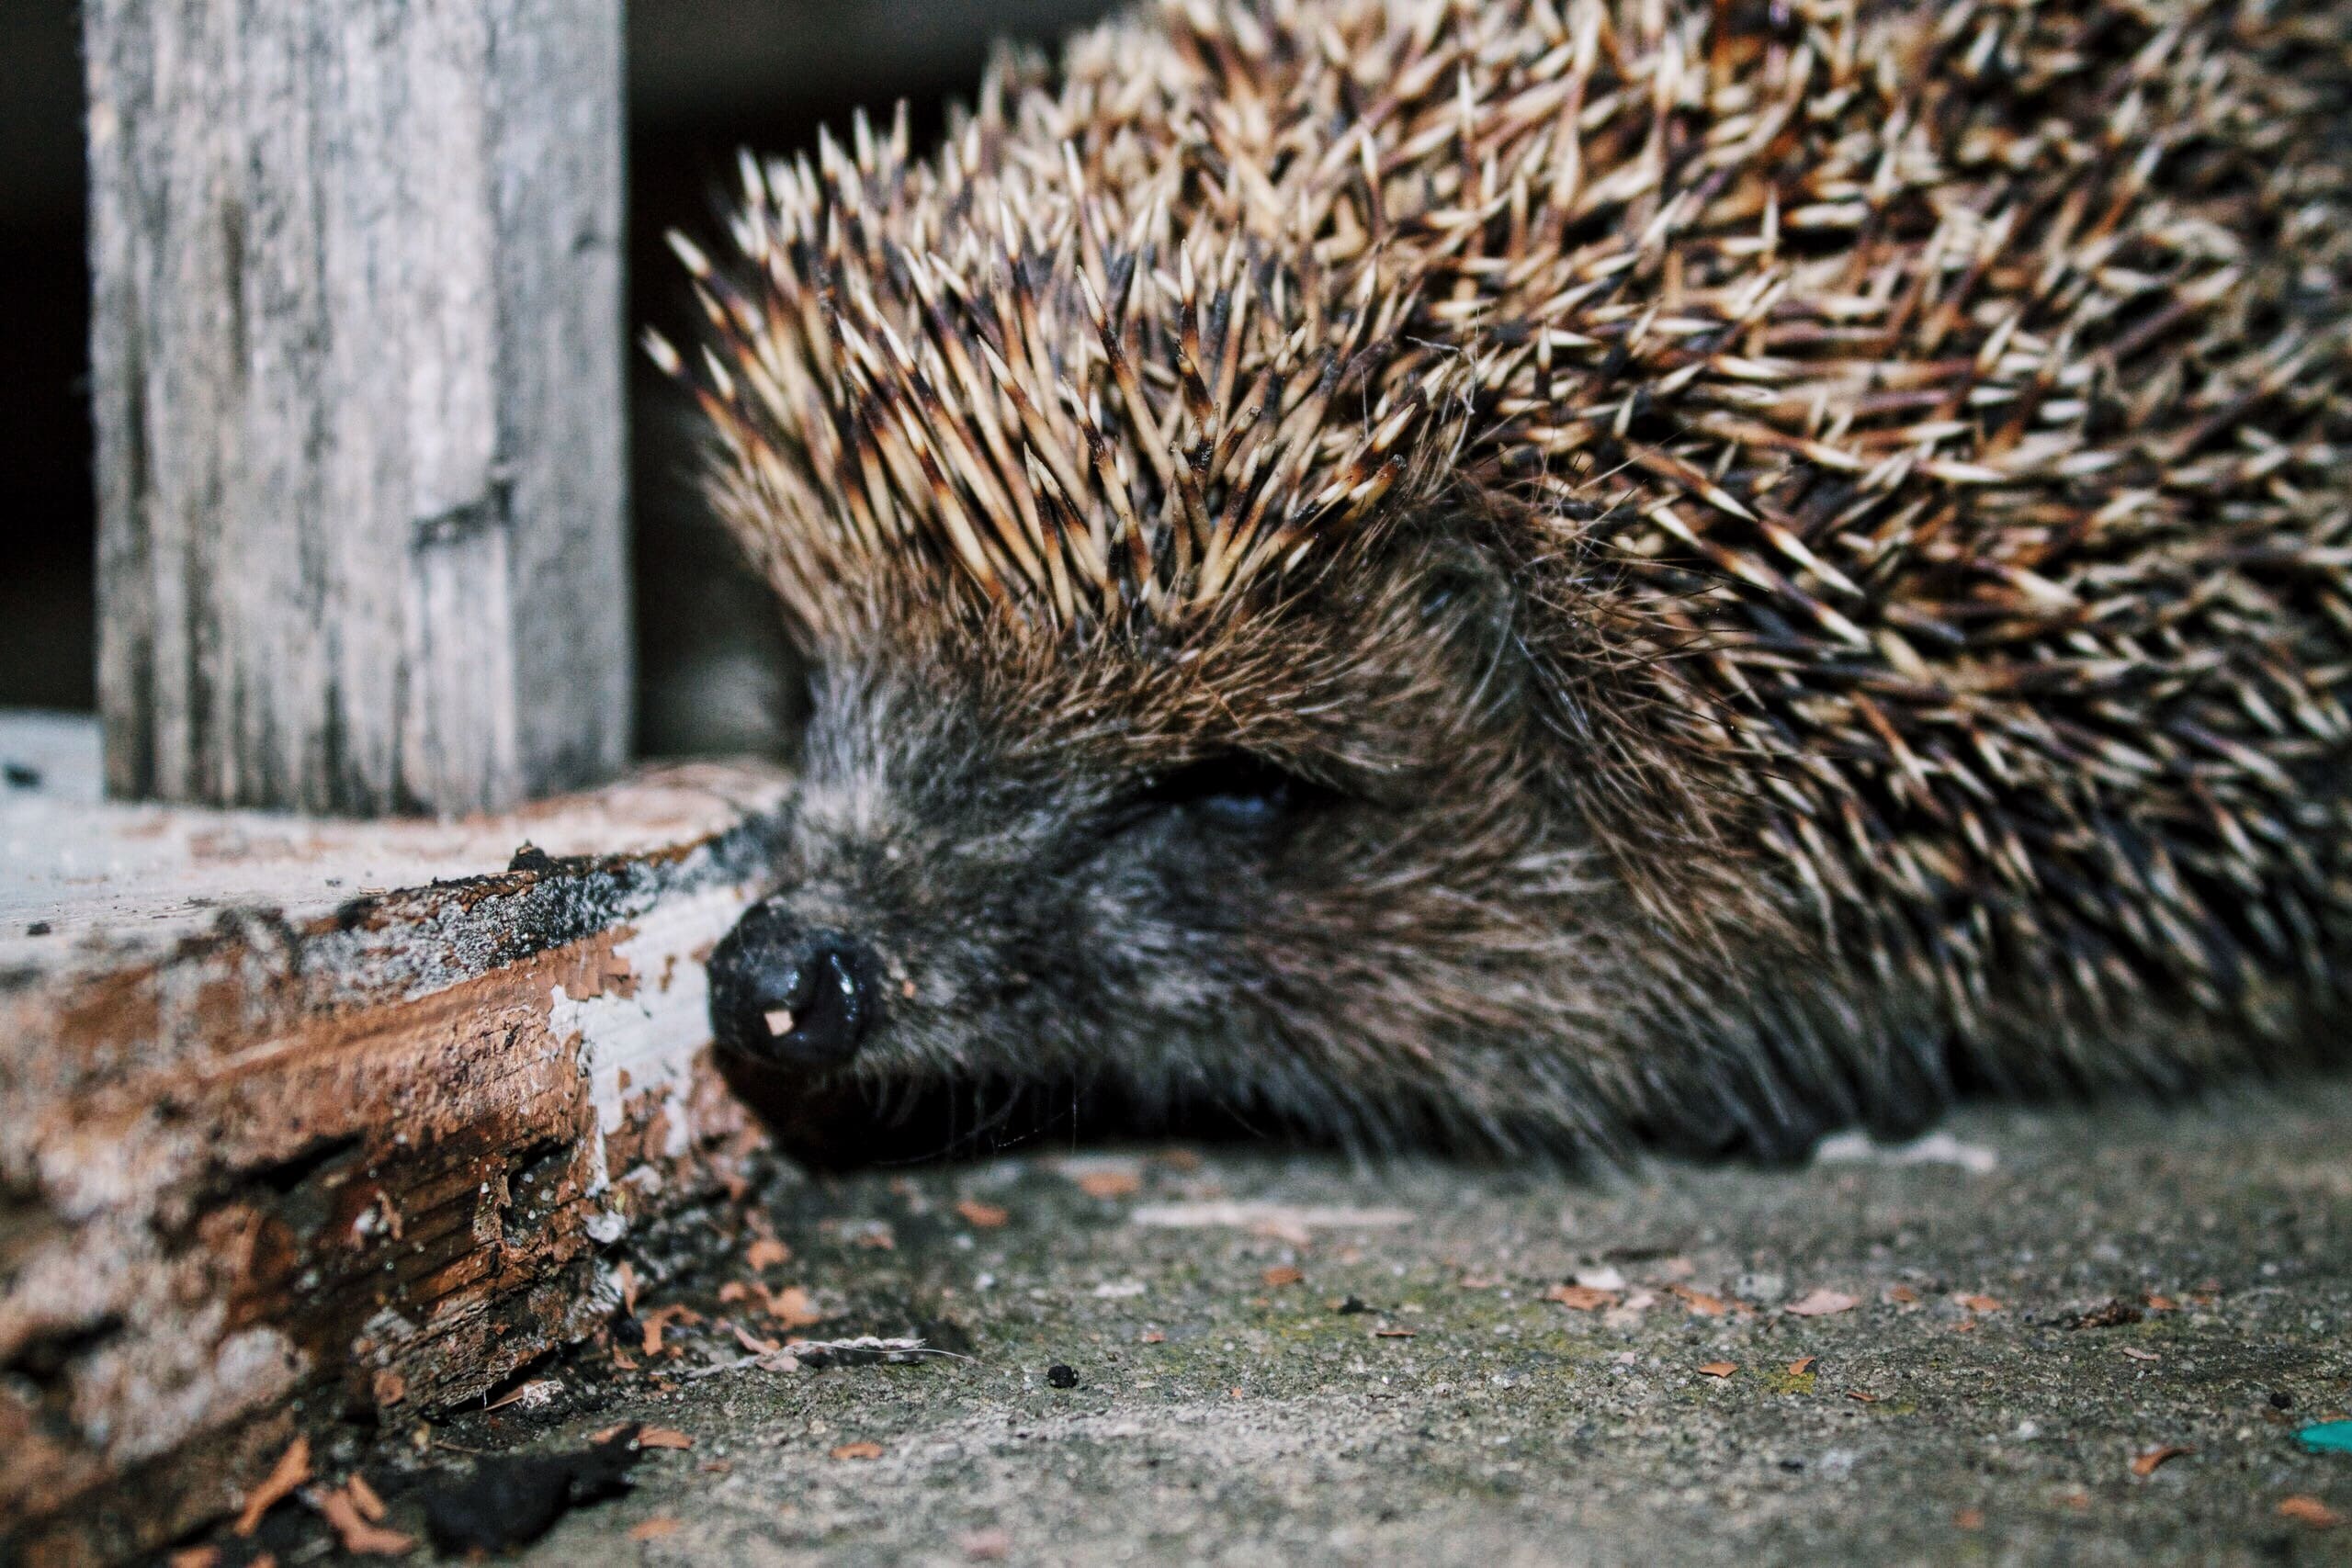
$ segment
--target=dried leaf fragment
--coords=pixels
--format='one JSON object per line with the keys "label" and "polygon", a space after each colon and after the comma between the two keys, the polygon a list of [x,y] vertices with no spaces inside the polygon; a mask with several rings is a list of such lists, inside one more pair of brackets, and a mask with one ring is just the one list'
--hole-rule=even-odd
{"label": "dried leaf fragment", "polygon": [[639,1429],[636,1439],[639,1447],[646,1449],[685,1450],[692,1448],[693,1438],[688,1434],[674,1428],[657,1427],[645,1427]]}
{"label": "dried leaf fragment", "polygon": [[641,1521],[628,1530],[628,1538],[639,1542],[659,1540],[673,1534],[683,1528],[681,1520],[672,1516],[657,1515]]}
{"label": "dried leaf fragment", "polygon": [[1009,1211],[1005,1208],[968,1198],[958,1201],[955,1205],[955,1212],[974,1228],[988,1229],[999,1228],[1008,1223],[1010,1216]]}
{"label": "dried leaf fragment", "polygon": [[1297,1285],[1305,1280],[1304,1271],[1294,1266],[1274,1266],[1261,1270],[1261,1280],[1268,1288],[1280,1288]]}
{"label": "dried leaf fragment", "polygon": [[2132,1460],[2130,1469],[2135,1476],[2143,1479],[2153,1475],[2156,1470],[2174,1459],[2193,1454],[2196,1450],[2192,1448],[2179,1445],[2167,1444],[2143,1450]]}
{"label": "dried leaf fragment", "polygon": [[1710,1378],[1720,1379],[1727,1378],[1737,1370],[1737,1364],[1727,1360],[1717,1360],[1702,1364],[1697,1369],[1700,1373]]}
{"label": "dried leaf fragment", "polygon": [[1792,1315],[1803,1317],[1823,1316],[1844,1313],[1854,1309],[1859,1303],[1858,1297],[1827,1289],[1815,1289],[1795,1302],[1789,1303],[1783,1310]]}
{"label": "dried leaf fragment", "polygon": [[1616,1292],[1578,1284],[1559,1284],[1545,1290],[1544,1298],[1575,1311],[1593,1311],[1614,1305],[1619,1299]]}
{"label": "dried leaf fragment", "polygon": [[745,1253],[745,1262],[752,1269],[759,1270],[788,1262],[792,1256],[790,1248],[779,1239],[773,1237],[762,1237],[753,1241]]}
{"label": "dried leaf fragment", "polygon": [[1983,1314],[1997,1313],[2004,1310],[2004,1303],[1999,1300],[1988,1295],[1974,1293],[1956,1293],[1953,1298],[1956,1303],[1971,1313]]}
{"label": "dried leaf fragment", "polygon": [[860,1440],[839,1445],[830,1450],[830,1457],[838,1461],[871,1461],[882,1457],[885,1449],[876,1441]]}
{"label": "dried leaf fragment", "polygon": [[785,1348],[780,1342],[753,1335],[740,1325],[730,1325],[735,1338],[745,1350],[755,1355],[771,1356]]}
{"label": "dried leaf fragment", "polygon": [[1713,1317],[1724,1315],[1730,1309],[1727,1303],[1719,1298],[1680,1284],[1668,1285],[1669,1292],[1683,1302],[1694,1315]]}
{"label": "dried leaf fragment", "polygon": [[2145,1362],[2156,1362],[2161,1360],[2161,1357],[2158,1353],[2134,1347],[2122,1347],[2122,1354],[2128,1358]]}
{"label": "dried leaf fragment", "polygon": [[641,1352],[649,1357],[663,1354],[665,1328],[673,1321],[698,1325],[702,1320],[700,1314],[684,1303],[672,1303],[648,1311],[640,1319],[642,1331]]}
{"label": "dried leaf fragment", "polygon": [[2298,1521],[2313,1529],[2332,1529],[2345,1524],[2346,1518],[2317,1497],[2306,1495],[2295,1495],[2282,1499],[2276,1509],[2279,1516]]}
{"label": "dried leaf fragment", "polygon": [[1141,1174],[1132,1169],[1116,1167],[1084,1169],[1075,1174],[1074,1180],[1080,1190],[1090,1197],[1106,1200],[1133,1196],[1141,1190]]}
{"label": "dried leaf fragment", "polygon": [[379,1495],[363,1475],[355,1472],[346,1480],[344,1489],[363,1518],[371,1523],[380,1522],[386,1515],[386,1507]]}
{"label": "dried leaf fragment", "polygon": [[297,1436],[282,1453],[270,1472],[248,1495],[233,1528],[240,1537],[252,1537],[266,1511],[311,1478],[308,1436]]}
{"label": "dried leaf fragment", "polygon": [[347,1486],[316,1494],[311,1500],[337,1535],[344,1551],[356,1555],[402,1556],[414,1548],[414,1539],[402,1532],[384,1528],[367,1517]]}
{"label": "dried leaf fragment", "polygon": [[805,1288],[796,1286],[764,1294],[764,1311],[785,1331],[816,1325],[824,1321],[824,1314],[814,1307],[812,1298]]}
{"label": "dried leaf fragment", "polygon": [[1808,1355],[1789,1362],[1785,1370],[1790,1376],[1801,1376],[1808,1374],[1817,1360],[1817,1356]]}

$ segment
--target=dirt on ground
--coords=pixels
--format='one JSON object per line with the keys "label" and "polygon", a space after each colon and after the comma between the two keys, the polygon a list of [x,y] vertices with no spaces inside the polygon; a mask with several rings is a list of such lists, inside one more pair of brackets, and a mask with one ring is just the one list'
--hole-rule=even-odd
{"label": "dirt on ground", "polygon": [[[592,1490],[516,1559],[523,1563],[2352,1563],[2352,1452],[2335,1449],[2352,1404],[2352,1084],[2334,1082],[2185,1106],[1974,1111],[1901,1150],[1840,1138],[1802,1170],[1653,1164],[1612,1176],[1250,1148],[1029,1149],[984,1162],[779,1182],[731,1210],[741,1232],[691,1266],[637,1259],[616,1280],[629,1302],[601,1342],[507,1390],[499,1407],[320,1450],[321,1486],[361,1472],[389,1529],[427,1556],[434,1516],[497,1455],[566,1456],[634,1446],[627,1487]],[[267,1521],[291,1559],[328,1523],[297,1496]]]}

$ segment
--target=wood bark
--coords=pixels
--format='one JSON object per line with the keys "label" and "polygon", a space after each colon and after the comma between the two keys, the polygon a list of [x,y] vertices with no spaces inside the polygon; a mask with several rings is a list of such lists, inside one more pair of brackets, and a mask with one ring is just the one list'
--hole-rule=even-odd
{"label": "wood bark", "polygon": [[365,814],[485,809],[611,776],[628,752],[631,682],[624,518],[619,0],[329,0],[257,6],[91,0],[85,7],[94,295],[92,357],[100,521],[100,685],[109,791],[122,796]]}
{"label": "wood bark", "polygon": [[704,763],[644,774],[592,795],[464,823],[364,823],[98,802],[20,721],[0,721],[0,751],[40,785],[0,792],[0,1562],[104,1562],[147,1551],[233,1506],[300,1421],[360,1411],[405,1421],[480,1395],[540,1355],[594,1329],[614,1306],[614,1247],[735,1186],[762,1138],[711,1061],[703,961],[757,890],[783,780],[762,769]]}

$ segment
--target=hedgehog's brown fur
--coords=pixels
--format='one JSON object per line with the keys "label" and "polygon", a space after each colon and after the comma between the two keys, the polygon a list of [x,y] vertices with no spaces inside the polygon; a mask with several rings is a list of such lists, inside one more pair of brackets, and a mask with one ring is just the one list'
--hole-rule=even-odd
{"label": "hedgehog's brown fur", "polygon": [[[1109,1073],[1153,1100],[1204,1092],[1377,1135],[1439,1130],[1558,1147],[1638,1129],[1785,1148],[1850,1115],[1906,1119],[1942,1101],[1954,1074],[2034,1085],[2190,1077],[2214,1064],[2300,1060],[2342,1022],[2352,933],[2352,6],[2110,0],[1996,4],[1191,0],[1080,35],[1057,72],[1008,59],[935,160],[910,162],[905,128],[747,170],[728,263],[681,243],[710,321],[694,365],[655,338],[718,431],[717,501],[774,582],[822,669],[794,908],[871,935],[904,999],[864,1067],[876,1079]],[[1337,792],[1269,839],[1137,812],[1136,782],[1241,751]]]}

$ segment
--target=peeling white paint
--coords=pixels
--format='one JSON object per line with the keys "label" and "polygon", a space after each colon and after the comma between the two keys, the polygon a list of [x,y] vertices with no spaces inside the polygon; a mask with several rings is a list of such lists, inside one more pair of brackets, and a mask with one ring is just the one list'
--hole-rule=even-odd
{"label": "peeling white paint", "polygon": [[[723,886],[666,900],[633,923],[633,932],[612,949],[634,976],[633,995],[614,991],[576,998],[553,987],[549,1027],[557,1042],[578,1038],[578,1062],[587,1079],[597,1126],[590,1153],[592,1196],[631,1176],[607,1168],[606,1141],[626,1128],[625,1102],[649,1091],[669,1100],[665,1140],[659,1153],[671,1159],[684,1155],[694,1136],[685,1102],[695,1060],[711,1038],[703,954],[723,938],[752,900],[746,886]],[[602,1215],[616,1240],[626,1218]],[[589,1234],[600,1237],[592,1218]]]}

